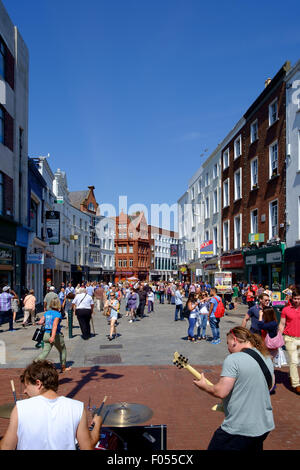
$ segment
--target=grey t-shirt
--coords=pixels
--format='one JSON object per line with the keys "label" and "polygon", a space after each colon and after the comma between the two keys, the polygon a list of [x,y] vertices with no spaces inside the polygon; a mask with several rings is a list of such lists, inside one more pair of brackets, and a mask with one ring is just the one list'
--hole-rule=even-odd
{"label": "grey t-shirt", "polygon": [[[241,352],[229,354],[224,361],[221,376],[237,378],[231,392],[223,401],[225,415],[225,419],[221,426],[224,431],[230,434],[248,436],[252,437],[256,436],[260,436],[274,429],[274,424],[272,408],[269,391],[266,380],[257,361],[247,354]],[[256,349],[254,349],[264,360],[272,375],[275,374],[271,357],[265,357]]]}
{"label": "grey t-shirt", "polygon": [[46,310],[49,310],[50,302],[54,299],[58,299],[58,295],[53,291],[48,292],[45,296],[44,301],[45,302],[47,303]]}

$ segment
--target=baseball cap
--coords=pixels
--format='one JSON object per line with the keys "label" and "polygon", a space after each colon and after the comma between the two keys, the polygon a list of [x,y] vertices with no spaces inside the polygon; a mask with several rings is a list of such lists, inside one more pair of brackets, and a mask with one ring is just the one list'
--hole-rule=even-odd
{"label": "baseball cap", "polygon": [[2,290],[4,291],[2,292],[6,292],[10,290],[10,286],[6,286],[5,287],[4,286]]}

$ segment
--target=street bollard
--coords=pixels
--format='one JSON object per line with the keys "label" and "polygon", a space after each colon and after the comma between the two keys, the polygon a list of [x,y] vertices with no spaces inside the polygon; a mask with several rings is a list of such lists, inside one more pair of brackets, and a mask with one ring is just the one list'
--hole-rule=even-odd
{"label": "street bollard", "polygon": [[68,324],[69,338],[72,338],[73,336],[72,332],[73,326],[73,310],[68,310]]}

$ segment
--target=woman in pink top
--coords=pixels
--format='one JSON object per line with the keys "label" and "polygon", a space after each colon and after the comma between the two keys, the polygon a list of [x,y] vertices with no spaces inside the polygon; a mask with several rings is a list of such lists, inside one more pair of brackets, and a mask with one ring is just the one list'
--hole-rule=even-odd
{"label": "woman in pink top", "polygon": [[34,295],[34,291],[33,289],[29,291],[29,292],[25,297],[23,302],[24,306],[24,318],[21,326],[25,327],[28,321],[29,317],[31,317],[31,321],[33,326],[35,326],[36,325],[35,320],[35,313],[36,299]]}

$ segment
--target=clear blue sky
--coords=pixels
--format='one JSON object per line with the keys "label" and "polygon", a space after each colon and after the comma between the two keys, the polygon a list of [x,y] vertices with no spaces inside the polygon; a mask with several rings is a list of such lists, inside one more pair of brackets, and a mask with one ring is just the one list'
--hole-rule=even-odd
{"label": "clear blue sky", "polygon": [[60,168],[66,171],[70,190],[83,190],[89,185],[95,185],[98,203],[117,203],[119,194],[128,196],[128,205],[134,204],[175,203],[186,189],[188,181],[204,160],[200,156],[205,149],[213,151],[263,89],[265,79],[274,76],[287,59],[294,64],[300,57],[300,1],[247,1],[237,0],[206,2],[197,0],[2,0],[12,20],[18,27],[28,47],[30,55],[30,89],[29,156],[52,154],[49,162],[53,170]]}

